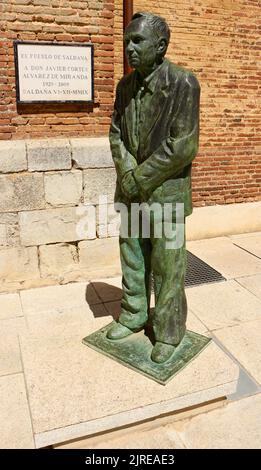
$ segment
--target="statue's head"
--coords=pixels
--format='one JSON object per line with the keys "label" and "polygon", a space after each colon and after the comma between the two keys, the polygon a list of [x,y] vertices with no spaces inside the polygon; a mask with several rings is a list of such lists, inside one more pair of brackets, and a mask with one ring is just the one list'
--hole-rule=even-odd
{"label": "statue's head", "polygon": [[124,38],[125,50],[130,67],[137,69],[141,73],[152,70],[161,63],[165,54],[166,53],[170,38],[170,30],[165,20],[158,16],[148,13],[139,12],[134,14],[131,21],[125,31]]}

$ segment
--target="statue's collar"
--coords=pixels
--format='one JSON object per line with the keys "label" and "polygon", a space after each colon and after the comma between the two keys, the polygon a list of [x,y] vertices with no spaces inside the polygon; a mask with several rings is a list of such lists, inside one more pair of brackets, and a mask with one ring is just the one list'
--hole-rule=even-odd
{"label": "statue's collar", "polygon": [[159,76],[159,74],[162,69],[165,64],[166,66],[166,59],[163,59],[163,62],[149,75],[144,79],[143,80],[139,73],[135,71],[136,84],[139,89],[142,85],[152,93],[154,93],[157,83]]}

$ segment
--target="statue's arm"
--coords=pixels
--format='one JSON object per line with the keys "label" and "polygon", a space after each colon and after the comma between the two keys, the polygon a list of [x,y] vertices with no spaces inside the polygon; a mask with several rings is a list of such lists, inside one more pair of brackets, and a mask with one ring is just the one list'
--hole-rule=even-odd
{"label": "statue's arm", "polygon": [[181,90],[176,98],[178,103],[177,110],[172,118],[171,131],[170,136],[161,142],[159,146],[155,152],[147,158],[144,162],[134,169],[133,174],[141,193],[148,195],[170,177],[175,177],[181,172],[183,168],[189,164],[197,154],[199,133],[199,110],[200,88],[196,77],[188,72],[183,79],[180,89]]}
{"label": "statue's arm", "polygon": [[118,179],[121,184],[123,178],[125,174],[131,171],[137,167],[137,162],[135,158],[126,148],[123,141],[122,136],[121,124],[120,101],[120,86],[120,82],[117,87],[114,108],[110,130],[109,136],[112,155],[116,170]]}

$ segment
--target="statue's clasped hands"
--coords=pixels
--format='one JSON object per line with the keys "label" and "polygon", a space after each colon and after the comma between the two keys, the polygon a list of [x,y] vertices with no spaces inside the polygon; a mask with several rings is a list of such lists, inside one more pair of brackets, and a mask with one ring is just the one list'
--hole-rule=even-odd
{"label": "statue's clasped hands", "polygon": [[132,171],[128,171],[123,177],[121,183],[121,188],[125,196],[130,200],[135,198],[139,196],[139,190]]}

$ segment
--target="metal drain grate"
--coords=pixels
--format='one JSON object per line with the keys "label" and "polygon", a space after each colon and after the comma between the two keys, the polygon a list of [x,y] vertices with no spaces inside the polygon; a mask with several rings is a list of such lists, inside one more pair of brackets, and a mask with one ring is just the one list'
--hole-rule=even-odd
{"label": "metal drain grate", "polygon": [[[203,261],[197,257],[187,250],[187,268],[185,280],[185,287],[190,287],[204,284],[209,283],[213,283],[217,282],[226,281],[226,280],[220,273]],[[152,293],[154,290],[154,286],[153,273],[152,276],[152,287],[151,285]]]}
{"label": "metal drain grate", "polygon": [[197,285],[208,283],[227,281],[220,273],[203,261],[188,251],[187,252],[187,270],[185,280],[185,287],[191,287]]}

